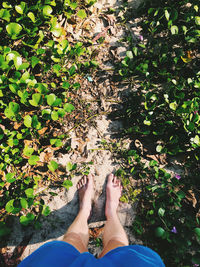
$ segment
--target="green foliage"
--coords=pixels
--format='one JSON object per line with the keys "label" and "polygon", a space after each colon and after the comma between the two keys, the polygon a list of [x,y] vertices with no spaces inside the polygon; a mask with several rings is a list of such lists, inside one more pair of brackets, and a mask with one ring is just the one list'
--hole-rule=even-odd
{"label": "green foliage", "polygon": [[[131,175],[142,184],[142,196],[139,203],[137,215],[133,225],[133,230],[136,235],[160,254],[167,266],[191,266],[199,263],[199,225],[198,206],[196,202],[198,187],[200,148],[200,119],[199,115],[200,97],[199,89],[200,85],[199,58],[198,60],[200,31],[199,24],[199,11],[200,7],[198,1],[162,1],[146,1],[137,13],[142,17],[140,24],[142,31],[137,44],[129,38],[130,46],[119,68],[119,74],[122,79],[128,79],[138,84],[137,89],[126,103],[124,116],[126,127],[125,134],[143,141],[142,144],[148,148],[147,144],[152,143],[151,153],[147,150],[146,154],[166,154],[168,160],[172,156],[184,156],[183,171],[184,175],[177,175],[173,177],[163,169],[159,168],[155,160],[149,162],[149,166],[143,164],[137,153],[132,151],[127,155],[128,169],[119,171],[124,177]],[[124,179],[124,183],[128,183],[128,179]]]}
{"label": "green foliage", "polygon": [[55,172],[55,171],[58,167],[58,163],[54,161],[51,161],[49,165],[48,163],[48,167],[50,171]]}
{"label": "green foliage", "polygon": [[[120,150],[120,154],[123,156],[120,160],[124,167],[119,169],[116,174],[121,179],[125,192],[124,196],[129,201],[135,202],[130,176],[137,182],[134,186],[134,191],[137,191],[139,200],[136,217],[133,223],[133,231],[136,236],[144,241],[144,243],[157,251],[167,266],[190,266],[193,261],[193,258],[197,258],[198,252],[200,233],[200,222],[198,216],[198,206],[195,202],[194,193],[198,191],[194,187],[198,185],[198,175],[195,168],[190,175],[175,175],[173,176],[163,169],[158,167],[158,162],[154,160],[149,161],[145,163],[143,158],[139,156],[136,150]],[[192,193],[193,198],[190,197]]]}
{"label": "green foliage", "polygon": [[[88,1],[84,4],[79,2],[67,0],[61,1],[4,1],[0,3],[0,32],[3,37],[0,41],[0,148],[0,189],[1,193],[0,200],[0,237],[9,234],[10,230],[6,223],[13,215],[18,216],[21,224],[25,226],[36,222],[42,215],[47,216],[51,211],[45,204],[40,194],[35,193],[39,185],[43,185],[43,178],[34,175],[37,167],[43,163],[40,159],[40,154],[45,148],[43,141],[48,139],[47,135],[50,135],[48,143],[52,150],[63,148],[65,144],[61,137],[52,137],[49,130],[56,125],[61,129],[63,121],[66,117],[70,120],[76,107],[73,100],[67,92],[77,90],[81,85],[73,80],[78,75],[92,66],[92,62],[87,60],[91,54],[90,50],[81,42],[70,43],[65,39],[66,33],[59,21],[60,14],[68,21],[72,17],[80,21],[88,16],[87,8],[96,1]],[[46,163],[50,172],[56,172],[58,165],[55,161],[51,161]],[[62,185],[68,189],[71,185],[71,181],[65,181]],[[23,173],[22,168],[26,165],[27,174]],[[77,167],[73,163],[72,170]],[[54,183],[49,179],[49,184]]]}
{"label": "green foliage", "polygon": [[[146,9],[149,5],[148,14],[141,22],[142,33],[146,41],[139,41],[137,45],[130,43],[131,47],[122,61],[119,73],[123,78],[132,77],[140,83],[138,90],[132,96],[132,100],[128,101],[128,106],[126,114],[127,122],[132,122],[132,125],[128,125],[128,132],[141,135],[149,135],[149,138],[153,139],[157,152],[171,155],[175,155],[179,153],[191,153],[192,150],[194,156],[199,149],[199,145],[198,138],[200,130],[200,123],[199,110],[200,96],[199,92],[200,76],[197,54],[199,53],[199,27],[198,6],[194,0],[187,6],[184,1],[161,1],[160,3],[147,1],[146,6],[142,11],[146,12]],[[162,145],[156,146],[157,142]]]}
{"label": "green foliage", "polygon": [[64,186],[62,187],[65,187],[68,191],[69,189],[72,185],[73,185],[71,181],[69,180],[65,180],[62,185]]}

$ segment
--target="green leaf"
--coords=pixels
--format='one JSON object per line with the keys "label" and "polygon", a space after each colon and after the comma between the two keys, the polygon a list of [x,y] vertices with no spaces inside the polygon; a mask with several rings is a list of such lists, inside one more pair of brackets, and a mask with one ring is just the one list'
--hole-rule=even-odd
{"label": "green leaf", "polygon": [[20,223],[25,226],[26,226],[32,222],[35,218],[35,215],[31,213],[29,213],[25,216],[20,216]]}
{"label": "green leaf", "polygon": [[66,112],[64,111],[65,110],[60,108],[58,111],[58,113],[59,117],[63,118],[65,116]]}
{"label": "green leaf", "polygon": [[37,57],[33,56],[31,58],[31,65],[33,69],[40,61]]}
{"label": "green leaf", "polygon": [[129,57],[131,60],[133,58],[133,54],[132,51],[127,51],[126,53],[127,57]]}
{"label": "green leaf", "polygon": [[198,25],[200,25],[200,16],[195,16],[195,23]]}
{"label": "green leaf", "polygon": [[21,31],[22,30],[22,26],[20,24],[12,22],[13,23],[8,24],[6,27],[6,29],[9,35],[14,36],[18,35]]}
{"label": "green leaf", "polygon": [[52,120],[54,120],[55,121],[59,119],[58,112],[54,110],[53,112],[52,110],[51,116]]}
{"label": "green leaf", "polygon": [[42,215],[47,216],[51,213],[50,207],[45,205],[43,206]]}
{"label": "green leaf", "polygon": [[29,103],[33,106],[37,107],[39,105],[41,98],[41,94],[40,93],[36,93],[32,95],[32,100],[29,100]]}
{"label": "green leaf", "polygon": [[56,73],[57,73],[61,70],[61,66],[59,64],[55,64],[53,67],[53,71]]}
{"label": "green leaf", "polygon": [[31,20],[34,24],[36,21],[35,16],[33,12],[29,12],[27,15]]}
{"label": "green leaf", "polygon": [[29,81],[30,75],[28,71],[27,71],[25,72],[24,72],[20,80],[20,83],[28,83],[30,80]]}
{"label": "green leaf", "polygon": [[28,68],[30,64],[27,62],[28,63],[23,63],[16,69],[19,70],[24,70]]}
{"label": "green leaf", "polygon": [[48,167],[50,171],[54,172],[58,167],[59,166],[58,163],[52,160],[52,162],[51,160],[49,165],[48,163]]}
{"label": "green leaf", "polygon": [[50,7],[52,6],[46,5],[43,7],[43,15],[46,16],[51,16],[51,14],[53,11],[54,10]]}
{"label": "green leaf", "polygon": [[198,135],[197,134],[194,138],[193,142],[198,145],[200,145],[200,139]]}
{"label": "green leaf", "polygon": [[142,122],[146,125],[150,126],[151,125],[151,121],[147,120],[145,120]]}
{"label": "green leaf", "polygon": [[82,19],[86,18],[87,16],[87,15],[84,9],[80,9],[77,14],[77,16],[81,18]]}
{"label": "green leaf", "polygon": [[77,166],[76,164],[71,164],[73,163],[69,162],[66,164],[66,169],[69,171],[75,170]]}
{"label": "green leaf", "polygon": [[27,209],[28,207],[28,203],[25,198],[21,198],[20,201],[20,205],[21,203],[22,208]]}
{"label": "green leaf", "polygon": [[53,34],[53,35],[57,37],[57,38],[61,36],[63,30],[59,23],[58,23],[56,18],[55,17],[51,19],[51,26],[50,30]]}
{"label": "green leaf", "polygon": [[19,86],[16,84],[9,84],[9,89],[14,93],[18,92],[17,91],[18,88],[19,90]]}
{"label": "green leaf", "polygon": [[77,8],[78,4],[77,2],[70,2],[69,6],[70,6],[71,9],[75,10]]}
{"label": "green leaf", "polygon": [[62,187],[65,187],[68,191],[70,187],[74,185],[73,184],[70,180],[65,180],[62,185],[64,186]]}
{"label": "green leaf", "polygon": [[4,136],[4,132],[2,128],[0,126],[0,140],[2,140]]}
{"label": "green leaf", "polygon": [[158,237],[162,237],[164,235],[165,231],[162,227],[157,227],[155,230],[155,235]]}
{"label": "green leaf", "polygon": [[47,120],[51,119],[50,118],[51,113],[51,109],[43,109],[42,112],[42,117]]}
{"label": "green leaf", "polygon": [[28,157],[29,157],[33,154],[34,150],[33,148],[26,146],[25,145],[23,152],[24,155]]}
{"label": "green leaf", "polygon": [[25,193],[28,198],[34,198],[34,193],[33,195],[34,191],[33,188],[29,188],[25,190]]}
{"label": "green leaf", "polygon": [[20,108],[19,104],[12,102],[10,102],[8,108],[7,106],[4,112],[4,113],[6,117],[11,119],[16,120],[15,118],[16,116],[19,112]]}
{"label": "green leaf", "polygon": [[177,26],[176,25],[172,25],[174,26],[171,26],[171,31],[172,35],[178,34],[178,30],[179,31]]}
{"label": "green leaf", "polygon": [[10,199],[12,200],[8,201],[5,207],[6,211],[10,213],[15,209],[13,205],[14,203],[14,199]]}
{"label": "green leaf", "polygon": [[15,56],[14,59],[14,64],[16,68],[17,71],[22,64],[22,58],[19,56]]}
{"label": "green leaf", "polygon": [[156,150],[158,153],[161,152],[163,147],[161,145],[157,145],[156,148]]}
{"label": "green leaf", "polygon": [[2,5],[4,8],[12,8],[12,5],[7,2],[3,2]]}
{"label": "green leaf", "polygon": [[16,178],[14,178],[15,174],[13,173],[7,173],[5,177],[6,177],[6,181],[9,183],[12,183],[16,181]]}
{"label": "green leaf", "polygon": [[66,103],[63,108],[64,108],[65,111],[71,113],[74,109],[75,111],[75,108],[72,104],[68,103]]}
{"label": "green leaf", "polygon": [[32,126],[36,129],[40,130],[41,128],[41,124],[38,120],[37,114],[36,116],[35,114],[32,118]]}
{"label": "green leaf", "polygon": [[198,239],[200,240],[200,228],[195,228],[194,231]]}
{"label": "green leaf", "polygon": [[62,88],[67,89],[69,89],[70,85],[70,83],[68,82],[63,82],[62,87]]}
{"label": "green leaf", "polygon": [[50,139],[50,144],[52,145],[56,145],[54,146],[59,147],[63,145],[62,141],[59,139]]}
{"label": "green leaf", "polygon": [[10,16],[11,18],[10,12],[6,9],[1,9],[0,12],[0,18],[1,18],[7,21],[8,22],[10,22]]}
{"label": "green leaf", "polygon": [[47,100],[47,104],[50,106],[52,106],[56,99],[56,95],[52,93],[53,94],[50,94],[46,96]]}
{"label": "green leaf", "polygon": [[70,76],[74,75],[76,71],[76,68],[74,64],[73,67],[72,65],[68,71]]}
{"label": "green leaf", "polygon": [[32,117],[30,115],[26,115],[24,118],[24,125],[28,128],[30,128],[32,123]]}
{"label": "green leaf", "polygon": [[9,105],[9,109],[15,114],[19,112],[20,108],[19,104],[18,104],[14,102],[10,102]]}
{"label": "green leaf", "polygon": [[16,13],[23,14],[23,10],[21,6],[20,5],[16,5],[15,8],[15,10],[18,12]]}
{"label": "green leaf", "polygon": [[39,156],[35,155],[32,155],[28,161],[30,165],[36,165],[39,160]]}
{"label": "green leaf", "polygon": [[174,110],[175,111],[176,110],[178,105],[177,105],[176,101],[169,104],[170,109]]}
{"label": "green leaf", "polygon": [[159,216],[163,217],[165,213],[165,209],[161,208],[159,208],[158,213]]}
{"label": "green leaf", "polygon": [[169,20],[170,15],[167,9],[165,11],[165,16],[167,20],[168,22]]}

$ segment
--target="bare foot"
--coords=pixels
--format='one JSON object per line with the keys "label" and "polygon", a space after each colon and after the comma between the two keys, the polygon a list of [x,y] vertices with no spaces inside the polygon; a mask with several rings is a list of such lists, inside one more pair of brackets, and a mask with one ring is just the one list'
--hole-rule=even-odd
{"label": "bare foot", "polygon": [[92,174],[87,176],[89,177],[85,176],[78,182],[77,187],[79,195],[79,203],[80,209],[87,217],[87,219],[90,215],[92,203],[92,200],[94,196],[94,182]]}
{"label": "bare foot", "polygon": [[108,180],[106,188],[106,201],[105,214],[107,219],[109,218],[117,215],[117,209],[119,204],[119,200],[121,196],[122,188],[121,183],[112,173],[108,176]]}

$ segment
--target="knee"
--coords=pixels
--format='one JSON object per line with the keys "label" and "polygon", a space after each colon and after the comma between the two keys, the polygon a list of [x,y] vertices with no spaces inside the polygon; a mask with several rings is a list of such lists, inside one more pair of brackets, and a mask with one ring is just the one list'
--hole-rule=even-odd
{"label": "knee", "polygon": [[74,233],[68,233],[64,235],[63,241],[64,241],[72,245],[73,246],[81,253],[88,251],[87,248],[82,239],[79,235],[80,234]]}

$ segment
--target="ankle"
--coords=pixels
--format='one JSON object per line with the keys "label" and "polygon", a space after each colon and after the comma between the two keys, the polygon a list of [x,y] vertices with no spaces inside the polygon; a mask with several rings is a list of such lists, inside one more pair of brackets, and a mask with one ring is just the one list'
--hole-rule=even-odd
{"label": "ankle", "polygon": [[107,221],[108,220],[114,220],[118,219],[117,211],[110,211],[109,209],[109,211],[105,213]]}

